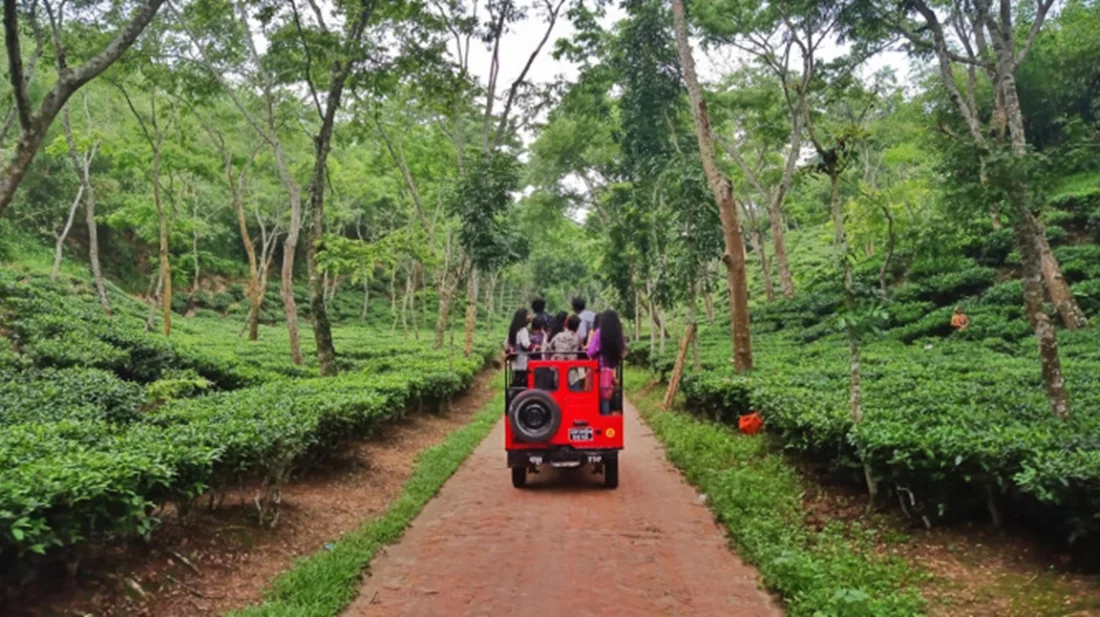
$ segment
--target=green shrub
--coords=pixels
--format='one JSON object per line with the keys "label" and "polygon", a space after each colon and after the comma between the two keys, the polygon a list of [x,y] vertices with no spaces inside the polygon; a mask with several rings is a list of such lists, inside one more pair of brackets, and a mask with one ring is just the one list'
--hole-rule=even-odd
{"label": "green shrub", "polygon": [[981,266],[995,267],[1003,265],[1015,248],[1015,241],[1012,229],[1008,226],[997,230],[990,229],[986,232],[973,238],[970,242],[962,247],[964,254],[972,259]]}
{"label": "green shrub", "polygon": [[1100,279],[1094,279],[1072,285],[1071,289],[1081,309],[1093,319],[1100,315]]}
{"label": "green shrub", "polygon": [[112,422],[130,422],[138,418],[138,410],[143,400],[142,388],[138,385],[120,380],[112,373],[97,369],[75,367],[37,371],[0,372],[0,426],[32,422],[47,422],[67,419]]}
{"label": "green shrub", "polygon": [[[0,571],[19,563],[27,553],[40,553],[97,538],[143,534],[151,528],[150,507],[169,499],[185,505],[207,489],[237,482],[242,475],[262,477],[279,483],[294,464],[313,450],[327,450],[340,441],[369,434],[382,423],[402,416],[410,406],[449,400],[467,388],[496,346],[482,343],[473,357],[450,359],[438,354],[406,363],[390,372],[372,370],[344,374],[334,378],[285,380],[234,391],[168,401],[127,424],[108,423],[76,408],[59,418],[43,421],[13,423],[0,434]],[[203,382],[196,372],[174,373],[148,387],[150,395],[163,401]],[[115,394],[133,403],[141,397],[141,389],[130,386]],[[107,373],[99,372],[100,379],[114,379]]]}
{"label": "green shrub", "polygon": [[976,267],[958,271],[950,271],[928,277],[921,283],[921,290],[918,295],[919,299],[932,302],[939,306],[943,306],[954,303],[964,297],[978,294],[994,284],[995,278],[995,272],[990,268]]}
{"label": "green shrub", "polygon": [[935,305],[930,302],[897,302],[888,305],[886,310],[890,317],[890,327],[904,326],[918,321],[930,312],[935,309]]}
{"label": "green shrub", "polygon": [[1054,255],[1058,261],[1063,275],[1068,282],[1075,283],[1090,279],[1100,279],[1100,245],[1088,244],[1089,245],[1061,246],[1054,250]]}
{"label": "green shrub", "polygon": [[159,379],[147,385],[145,390],[148,400],[155,402],[163,402],[176,399],[192,397],[205,392],[213,384],[191,369],[181,371],[169,371]]}
{"label": "green shrub", "polygon": [[1023,286],[1021,281],[1017,279],[1000,283],[990,288],[983,293],[978,303],[985,305],[1007,307],[1011,306],[1022,307],[1024,302],[1023,297]]}
{"label": "green shrub", "polygon": [[[1059,333],[1063,367],[1074,404],[1074,416],[1066,422],[1052,416],[1045,397],[1030,327],[1019,308],[983,304],[966,307],[972,323],[964,332],[910,346],[896,340],[867,340],[862,349],[863,421],[853,426],[848,406],[848,355],[844,342],[827,339],[808,344],[796,342],[798,337],[771,335],[754,339],[755,370],[749,375],[732,375],[728,366],[700,374],[688,371],[681,385],[687,409],[706,418],[731,424],[746,411],[761,411],[770,431],[788,448],[855,475],[866,461],[885,487],[906,487],[929,516],[970,517],[986,515],[986,490],[993,490],[1002,509],[1032,514],[1048,528],[1063,531],[1068,539],[1100,531],[1100,522],[1093,515],[1100,507],[1100,397],[1100,331],[1089,329]],[[934,334],[950,321],[951,307],[943,307],[911,325],[891,331],[892,338],[911,339]],[[705,331],[703,349],[718,360],[728,354],[728,345],[714,345],[721,339]]]}

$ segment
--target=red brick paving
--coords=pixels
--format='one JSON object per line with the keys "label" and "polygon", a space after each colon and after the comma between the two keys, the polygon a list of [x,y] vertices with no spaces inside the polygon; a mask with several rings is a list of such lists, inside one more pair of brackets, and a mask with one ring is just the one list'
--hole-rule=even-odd
{"label": "red brick paving", "polygon": [[549,470],[529,478],[528,489],[512,489],[503,449],[502,422],[420,514],[402,540],[377,558],[358,598],[344,614],[349,617],[445,616],[494,617],[602,617],[675,616],[778,617],[783,613],[760,586],[755,572],[729,550],[726,538],[696,494],[665,457],[657,441],[629,404],[625,424],[627,449],[620,456],[620,487],[612,491],[602,488],[602,478],[588,470]]}

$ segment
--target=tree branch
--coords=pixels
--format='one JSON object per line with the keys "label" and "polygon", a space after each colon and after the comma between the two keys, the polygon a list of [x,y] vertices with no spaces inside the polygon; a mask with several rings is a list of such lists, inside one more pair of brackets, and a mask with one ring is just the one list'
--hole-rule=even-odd
{"label": "tree branch", "polygon": [[324,120],[324,113],[320,102],[319,97],[312,79],[312,55],[302,27],[296,1],[290,0],[291,9],[295,26],[305,57],[306,82],[312,97],[319,118]]}
{"label": "tree branch", "polygon": [[547,0],[547,7],[550,11],[550,18],[545,33],[536,48],[531,54],[518,78],[513,82],[503,111],[501,115],[493,141],[493,147],[498,147],[503,140],[509,114],[519,88],[524,82],[527,74],[532,64],[551,35],[555,25],[558,15],[566,0],[559,0],[557,4],[553,5],[551,0]]}
{"label": "tree branch", "polygon": [[[170,0],[167,6],[198,52],[199,58],[198,62],[216,79],[226,92],[230,99],[257,133],[274,148],[278,144],[273,133],[269,133],[243,104],[233,87],[229,84],[224,75],[207,57],[203,46],[184,21],[182,16]],[[261,75],[265,97],[269,112],[269,124],[274,132],[272,100],[270,81],[262,70],[251,31],[248,27],[246,16],[240,14],[239,18],[246,31],[246,37],[252,59]]]}
{"label": "tree branch", "polygon": [[1014,63],[1014,68],[1017,69],[1021,66],[1028,53],[1044,22],[1047,15],[1055,0],[1036,0],[1037,9],[1036,16],[1023,47],[1019,50]]}
{"label": "tree branch", "polygon": [[6,48],[8,59],[10,81],[12,85],[15,104],[20,125],[25,132],[32,127],[32,111],[27,90],[28,85],[23,66],[18,21],[17,4],[16,0],[4,0],[4,25]]}

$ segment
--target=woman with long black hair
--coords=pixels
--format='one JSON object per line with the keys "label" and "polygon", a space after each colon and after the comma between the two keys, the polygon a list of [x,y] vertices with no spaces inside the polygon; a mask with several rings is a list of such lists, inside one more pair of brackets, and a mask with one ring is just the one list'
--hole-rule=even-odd
{"label": "woman with long black hair", "polygon": [[568,313],[564,311],[561,311],[554,316],[548,331],[547,340],[550,341],[560,333],[566,329],[566,322],[568,318]]}
{"label": "woman with long black hair", "polygon": [[611,309],[599,314],[599,327],[594,330],[589,340],[586,351],[589,357],[598,360],[599,366],[600,410],[601,415],[610,415],[612,399],[618,385],[616,375],[619,366],[627,351],[627,347],[623,335],[621,322],[617,313]]}
{"label": "woman with long black hair", "polygon": [[504,347],[506,354],[514,354],[512,361],[514,387],[525,388],[527,383],[528,353],[531,347],[531,341],[527,326],[530,320],[530,316],[526,308],[520,307],[514,314],[508,330],[508,334]]}

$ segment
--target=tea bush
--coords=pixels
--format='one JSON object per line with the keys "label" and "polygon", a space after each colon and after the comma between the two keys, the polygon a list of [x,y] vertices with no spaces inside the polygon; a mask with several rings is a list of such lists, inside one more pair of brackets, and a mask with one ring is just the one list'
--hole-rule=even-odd
{"label": "tea bush", "polygon": [[[1001,322],[1010,332],[990,335],[991,326],[977,325],[948,339],[928,340],[930,348],[884,339],[866,342],[862,354],[863,422],[854,426],[849,414],[847,346],[841,341],[825,340],[807,345],[790,336],[768,335],[754,339],[755,369],[750,375],[734,375],[728,368],[684,375],[682,388],[688,410],[730,424],[744,413],[761,410],[769,428],[789,449],[852,471],[853,478],[863,462],[868,462],[885,488],[906,487],[932,510],[949,515],[968,515],[1014,504],[1055,517],[1070,538],[1099,529],[1100,524],[1100,421],[1100,333],[1089,330],[1060,333],[1062,355],[1075,412],[1070,420],[1055,419],[1046,403],[1027,322],[1019,315]],[[728,346],[703,347],[721,355],[711,365],[729,356]],[[993,318],[978,311],[971,318],[980,324]],[[932,321],[950,319],[949,307]],[[717,332],[703,335],[724,342]],[[911,326],[899,329],[913,335]]]}
{"label": "tea bush", "polygon": [[308,326],[300,333],[307,365],[291,364],[285,328],[265,328],[258,342],[240,337],[242,321],[214,317],[176,318],[171,338],[143,332],[145,307],[121,296],[113,316],[105,316],[89,289],[76,279],[55,282],[0,268],[0,341],[0,411],[0,577],[26,567],[33,554],[58,554],[87,542],[147,534],[154,527],[159,507],[171,500],[183,513],[197,497],[253,477],[276,489],[296,466],[306,464],[344,440],[368,436],[383,423],[402,417],[410,409],[438,410],[468,387],[498,345],[481,340],[469,359],[451,349],[431,350],[427,345],[398,333],[363,327],[335,327],[334,336],[343,373],[333,378],[318,378]]}

